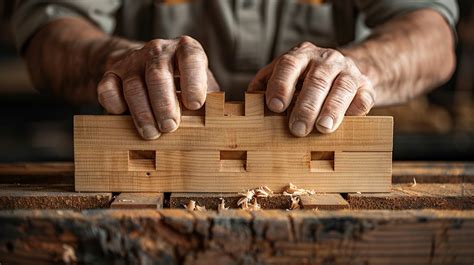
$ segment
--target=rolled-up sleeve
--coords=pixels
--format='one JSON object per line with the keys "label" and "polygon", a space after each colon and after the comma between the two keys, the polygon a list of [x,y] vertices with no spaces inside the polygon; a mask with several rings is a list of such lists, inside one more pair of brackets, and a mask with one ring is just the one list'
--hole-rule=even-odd
{"label": "rolled-up sleeve", "polygon": [[372,28],[396,16],[415,10],[427,8],[432,9],[440,13],[452,27],[454,29],[459,16],[459,12],[456,0],[379,0],[356,0],[358,7],[365,17],[365,22],[368,27]]}
{"label": "rolled-up sleeve", "polygon": [[66,17],[82,17],[89,20],[100,28],[105,32],[110,33],[114,30],[115,26],[114,14],[121,4],[121,0],[25,0],[19,2],[16,7],[12,22],[16,45],[19,51],[23,52],[26,44],[31,37],[43,26],[49,22]]}

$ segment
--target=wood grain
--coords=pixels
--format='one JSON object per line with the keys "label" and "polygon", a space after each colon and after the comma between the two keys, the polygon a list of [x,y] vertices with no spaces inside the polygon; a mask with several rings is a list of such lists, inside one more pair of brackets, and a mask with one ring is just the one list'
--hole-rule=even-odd
{"label": "wood grain", "polygon": [[[75,170],[75,183],[77,191],[152,192],[236,192],[265,185],[276,191],[281,191],[290,181],[298,186],[323,192],[388,192],[391,181],[392,138],[393,122],[391,117],[347,117],[338,130],[331,134],[322,134],[314,132],[303,138],[294,137],[288,132],[287,116],[264,116],[264,97],[262,93],[246,93],[245,115],[241,116],[241,105],[234,103],[226,109],[232,114],[226,116],[224,97],[224,93],[210,93],[207,99],[203,126],[196,126],[196,121],[192,121],[190,126],[183,120],[179,129],[173,133],[165,134],[155,141],[143,141],[137,134],[129,116],[76,116],[74,120]],[[226,159],[221,153],[237,152],[245,152],[245,159]],[[129,153],[149,153],[144,150],[155,152],[155,156],[136,158]],[[331,152],[333,160],[317,156],[315,152]],[[190,116],[196,119],[200,116]]]}
{"label": "wood grain", "polygon": [[159,209],[163,208],[164,193],[120,193],[113,201],[110,206],[110,208],[123,209]]}
{"label": "wood grain", "polygon": [[418,183],[417,185],[407,184],[394,184],[390,193],[368,193],[360,194],[349,193],[347,197],[349,203],[352,209],[389,209],[393,210],[412,209],[423,209],[427,208],[440,209],[457,209],[461,210],[470,209],[474,209],[474,184],[470,183],[465,183],[453,184],[449,183],[445,184],[428,184]]}
{"label": "wood grain", "polygon": [[339,194],[332,194],[324,193],[326,194],[316,193],[317,194],[300,196],[300,203],[303,209],[307,210],[307,209],[330,210],[349,209],[349,203]]}
{"label": "wood grain", "polygon": [[242,211],[191,213],[185,210],[167,209],[162,210],[68,211],[26,211],[0,212],[0,256],[5,264],[47,264],[66,263],[74,253],[74,261],[68,263],[88,264],[139,264],[145,261],[158,264],[371,264],[471,264],[474,259],[474,211],[382,211],[378,210],[362,211],[264,211],[249,213]]}

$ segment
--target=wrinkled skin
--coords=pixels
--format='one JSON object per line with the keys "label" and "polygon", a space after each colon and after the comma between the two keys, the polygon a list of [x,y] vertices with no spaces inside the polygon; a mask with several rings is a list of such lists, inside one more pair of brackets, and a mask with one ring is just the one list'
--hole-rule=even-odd
{"label": "wrinkled skin", "polygon": [[175,77],[179,78],[179,83],[184,107],[191,110],[196,110],[202,107],[206,99],[207,91],[219,91],[218,85],[209,69],[206,55],[199,42],[186,36],[171,40],[164,40],[158,39],[150,41],[140,48],[124,50],[112,55],[105,68],[105,73],[97,86],[98,99],[101,105],[111,114],[121,114],[129,109],[137,129],[141,136],[145,139],[150,140],[158,138],[161,132],[171,132],[176,130],[180,124],[181,116],[180,108],[176,93]]}
{"label": "wrinkled skin", "polygon": [[375,103],[375,91],[368,77],[362,74],[353,61],[338,51],[333,49],[320,48],[308,42],[304,42],[278,58],[258,72],[256,76],[249,86],[249,90],[266,90],[266,103],[271,111],[280,113],[286,110],[289,106],[297,88],[297,83],[302,83],[301,90],[290,115],[289,124],[290,131],[296,136],[307,136],[314,128],[323,133],[330,133],[335,131],[343,120],[344,115],[366,115]]}
{"label": "wrinkled skin", "polygon": [[[302,137],[314,130],[324,133],[334,132],[341,123],[345,115],[366,115],[373,106],[383,106],[403,103],[426,92],[448,80],[453,73],[455,62],[453,33],[448,23],[438,12],[428,9],[420,9],[394,18],[376,27],[369,38],[351,46],[335,49],[322,48],[307,42],[302,43],[274,60],[258,72],[248,87],[250,91],[265,90],[268,108],[276,113],[286,111],[300,88],[300,93],[290,114],[289,123],[290,130],[294,135]],[[92,24],[81,18],[64,18],[49,23],[34,35],[26,48],[25,59],[33,82],[39,90],[46,91],[76,103],[88,103],[98,101],[110,114],[119,114],[130,111],[139,134],[146,140],[156,139],[163,133],[173,132],[180,124],[180,108],[175,92],[180,88],[184,107],[193,110],[203,107],[207,92],[220,90],[209,68],[206,55],[201,45],[195,40],[186,36],[169,40],[152,40],[144,44],[107,35]]]}

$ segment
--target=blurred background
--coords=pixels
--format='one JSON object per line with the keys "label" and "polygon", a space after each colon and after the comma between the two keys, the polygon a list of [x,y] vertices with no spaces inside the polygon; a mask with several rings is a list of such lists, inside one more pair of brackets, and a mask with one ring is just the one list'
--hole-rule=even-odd
{"label": "blurred background", "polygon": [[[370,115],[392,115],[395,121],[394,160],[472,160],[474,152],[474,124],[473,120],[474,108],[474,8],[472,0],[459,0],[460,20],[458,24],[457,69],[451,80],[445,85],[426,95],[401,106],[373,110]],[[40,95],[30,83],[26,69],[15,49],[9,21],[15,1],[0,1],[0,162],[43,161],[60,161],[73,160],[72,115],[98,112],[98,108],[93,106],[85,107],[70,106],[46,95]]]}

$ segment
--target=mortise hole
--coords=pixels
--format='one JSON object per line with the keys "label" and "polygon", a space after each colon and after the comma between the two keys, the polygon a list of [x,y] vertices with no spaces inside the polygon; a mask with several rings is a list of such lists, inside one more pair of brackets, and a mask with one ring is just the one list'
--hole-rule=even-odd
{"label": "mortise hole", "polygon": [[311,152],[310,169],[311,172],[329,172],[334,171],[334,151],[313,151],[315,152]]}
{"label": "mortise hole", "polygon": [[247,161],[247,152],[245,151],[220,151],[220,171],[223,172],[244,172],[246,171]]}
{"label": "mortise hole", "polygon": [[[156,170],[156,152],[153,150],[130,150],[129,153],[128,167],[129,171],[147,171]],[[150,172],[147,172],[147,176],[149,176]]]}

